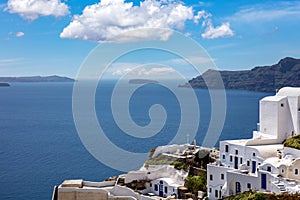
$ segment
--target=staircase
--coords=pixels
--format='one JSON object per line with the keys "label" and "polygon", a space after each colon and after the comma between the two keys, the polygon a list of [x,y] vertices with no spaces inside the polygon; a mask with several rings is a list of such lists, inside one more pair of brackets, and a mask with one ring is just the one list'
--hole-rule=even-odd
{"label": "staircase", "polygon": [[280,192],[281,193],[286,193],[287,191],[284,183],[282,182],[276,182],[278,183],[273,183],[279,188]]}

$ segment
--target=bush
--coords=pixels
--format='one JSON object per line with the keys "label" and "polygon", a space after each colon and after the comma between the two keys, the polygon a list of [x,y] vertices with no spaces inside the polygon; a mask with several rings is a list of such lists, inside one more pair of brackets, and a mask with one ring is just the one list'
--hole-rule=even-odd
{"label": "bush", "polygon": [[186,185],[189,191],[190,191],[197,196],[199,190],[202,191],[206,192],[206,187],[207,181],[206,176],[188,176],[187,178]]}
{"label": "bush", "polygon": [[287,139],[286,140],[284,143],[284,147],[289,147],[293,148],[298,149],[300,150],[300,135],[296,135],[296,136],[291,137]]}
{"label": "bush", "polygon": [[188,170],[188,165],[186,163],[182,162],[174,161],[176,162],[172,162],[171,165],[174,165],[174,168],[178,170],[181,170],[182,169],[186,171]]}

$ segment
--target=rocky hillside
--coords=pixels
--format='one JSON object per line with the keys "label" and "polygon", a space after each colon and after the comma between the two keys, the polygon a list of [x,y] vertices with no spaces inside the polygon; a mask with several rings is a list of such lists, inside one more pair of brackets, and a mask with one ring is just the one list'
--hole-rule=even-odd
{"label": "rocky hillside", "polygon": [[[300,87],[300,59],[296,59],[288,57],[279,61],[278,63],[271,66],[262,66],[256,67],[250,70],[236,71],[219,71],[223,80],[226,89],[233,89],[248,90],[268,92],[274,92],[275,90],[285,86],[289,86]],[[203,88],[207,88],[204,79],[213,86],[214,73],[218,72],[214,70],[208,70],[200,76],[194,78],[184,85],[184,87]]]}

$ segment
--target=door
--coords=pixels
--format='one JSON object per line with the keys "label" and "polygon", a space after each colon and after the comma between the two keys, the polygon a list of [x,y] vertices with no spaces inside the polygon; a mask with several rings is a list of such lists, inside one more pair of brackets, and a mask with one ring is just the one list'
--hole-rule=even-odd
{"label": "door", "polygon": [[163,197],[163,181],[160,181],[159,188],[159,196],[162,197]]}
{"label": "door", "polygon": [[267,189],[267,185],[266,174],[261,174],[261,188],[263,189]]}
{"label": "door", "polygon": [[256,161],[252,161],[252,173],[255,173],[256,171]]}
{"label": "door", "polygon": [[239,194],[241,191],[241,186],[240,182],[236,182],[236,194]]}
{"label": "door", "polygon": [[234,168],[237,169],[238,169],[238,158],[239,157],[235,156],[234,161]]}

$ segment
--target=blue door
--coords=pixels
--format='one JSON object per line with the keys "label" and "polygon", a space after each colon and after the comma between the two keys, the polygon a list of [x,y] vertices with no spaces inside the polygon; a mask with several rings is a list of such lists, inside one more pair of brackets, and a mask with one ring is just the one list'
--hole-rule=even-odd
{"label": "blue door", "polygon": [[159,196],[162,197],[163,197],[163,181],[160,181],[159,188]]}
{"label": "blue door", "polygon": [[256,171],[256,161],[252,161],[252,173],[255,173]]}
{"label": "blue door", "polygon": [[267,174],[261,174],[261,188],[263,189],[267,189],[266,175]]}

